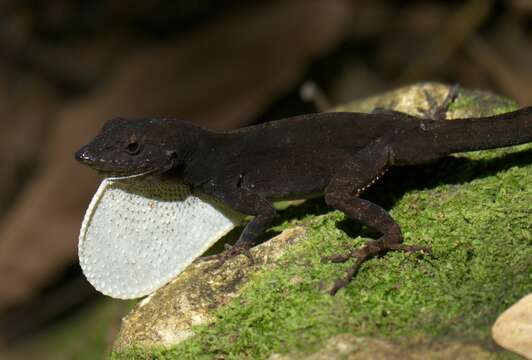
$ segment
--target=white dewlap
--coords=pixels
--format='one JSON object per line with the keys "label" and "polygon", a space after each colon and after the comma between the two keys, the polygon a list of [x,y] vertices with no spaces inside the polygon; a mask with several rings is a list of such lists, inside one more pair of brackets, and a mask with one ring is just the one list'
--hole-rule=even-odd
{"label": "white dewlap", "polygon": [[222,207],[207,196],[191,193],[190,188],[184,184],[166,181],[153,182],[149,181],[105,179],[94,196],[86,212],[80,232],[78,249],[80,265],[89,282],[99,291],[112,297],[126,299],[144,296],[151,293],[171,280],[184,270],[189,264],[239,223],[241,217],[237,213]]}

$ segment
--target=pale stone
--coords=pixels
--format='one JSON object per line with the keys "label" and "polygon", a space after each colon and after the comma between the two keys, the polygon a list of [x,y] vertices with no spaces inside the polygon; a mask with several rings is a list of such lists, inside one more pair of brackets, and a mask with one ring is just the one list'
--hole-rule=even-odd
{"label": "pale stone", "polygon": [[532,294],[529,294],[513,305],[499,316],[492,328],[492,334],[493,338],[498,344],[506,349],[521,355],[528,359],[532,359]]}

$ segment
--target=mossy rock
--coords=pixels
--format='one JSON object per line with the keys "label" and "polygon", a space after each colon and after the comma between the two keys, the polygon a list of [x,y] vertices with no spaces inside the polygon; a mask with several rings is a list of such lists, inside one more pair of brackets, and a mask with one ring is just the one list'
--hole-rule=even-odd
{"label": "mossy rock", "polygon": [[[392,252],[366,262],[352,283],[333,297],[324,291],[352,264],[333,264],[321,261],[323,256],[346,251],[346,245],[362,246],[366,238],[376,235],[356,225],[338,211],[330,211],[319,198],[281,210],[277,224],[268,232],[282,232],[279,236],[255,248],[257,265],[249,267],[244,259],[234,258],[221,269],[208,271],[209,264],[194,264],[173,282],[139,303],[124,321],[112,357],[118,359],[300,359],[312,356],[316,359],[338,338],[351,344],[348,352],[324,353],[337,358],[356,358],[356,352],[375,359],[383,353],[382,344],[388,344],[399,358],[460,358],[469,354],[475,358],[518,358],[494,345],[490,337],[490,328],[499,313],[532,290],[532,209],[532,144],[456,155],[429,165],[393,169],[363,196],[387,208],[402,227],[406,243],[430,245],[434,253],[430,256]],[[376,107],[396,109],[416,115],[427,106],[424,89],[441,102],[450,88],[444,85],[426,82],[336,108],[342,111],[370,111]],[[514,101],[482,92],[463,90],[451,107],[448,118],[490,115],[516,109]]]}

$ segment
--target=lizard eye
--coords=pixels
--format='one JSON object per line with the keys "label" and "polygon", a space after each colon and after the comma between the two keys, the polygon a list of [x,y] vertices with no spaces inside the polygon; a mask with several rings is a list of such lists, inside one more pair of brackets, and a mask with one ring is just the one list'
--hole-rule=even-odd
{"label": "lizard eye", "polygon": [[131,155],[135,155],[139,153],[141,150],[141,146],[139,142],[135,141],[132,141],[128,143],[125,149],[127,153]]}

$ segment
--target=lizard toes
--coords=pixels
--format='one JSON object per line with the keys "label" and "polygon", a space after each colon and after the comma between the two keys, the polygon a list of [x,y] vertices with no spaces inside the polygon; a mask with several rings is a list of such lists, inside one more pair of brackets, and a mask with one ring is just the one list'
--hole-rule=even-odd
{"label": "lizard toes", "polygon": [[352,258],[352,253],[348,253],[350,254],[335,254],[328,256],[323,256],[321,259],[322,263],[330,262],[335,263],[340,263],[345,262],[351,258]]}

